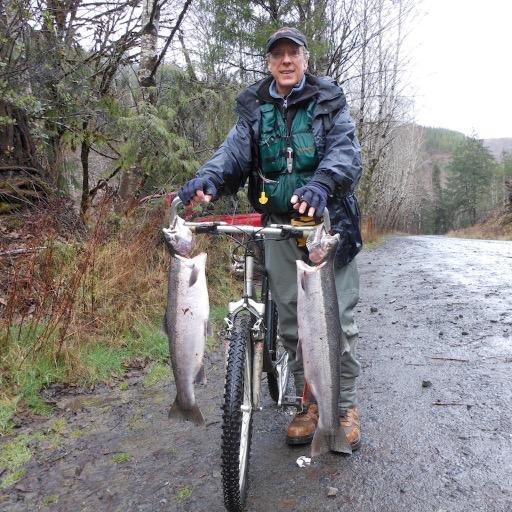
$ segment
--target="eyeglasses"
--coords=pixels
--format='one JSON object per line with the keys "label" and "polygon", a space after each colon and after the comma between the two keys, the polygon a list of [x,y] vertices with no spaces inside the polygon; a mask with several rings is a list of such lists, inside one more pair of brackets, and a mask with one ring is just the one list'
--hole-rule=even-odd
{"label": "eyeglasses", "polygon": [[287,51],[280,49],[275,50],[270,52],[270,58],[275,61],[277,61],[281,60],[285,57],[286,53],[290,59],[295,60],[299,59],[302,55],[302,48],[298,47]]}

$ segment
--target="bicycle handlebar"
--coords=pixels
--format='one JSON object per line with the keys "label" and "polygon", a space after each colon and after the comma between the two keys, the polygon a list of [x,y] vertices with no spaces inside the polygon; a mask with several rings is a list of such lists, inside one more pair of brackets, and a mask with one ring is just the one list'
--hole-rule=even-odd
{"label": "bicycle handlebar", "polygon": [[[283,237],[302,238],[318,227],[316,226],[307,226],[301,227],[285,224],[271,224],[265,227],[259,227],[248,225],[231,225],[224,222],[214,221],[216,222],[189,222],[185,221],[185,226],[189,227],[194,233],[225,234],[235,234],[237,233],[275,235]],[[177,195],[171,203],[170,226],[173,227],[176,221],[178,208],[182,203],[181,199]],[[324,228],[328,233],[330,230],[330,219],[328,210],[325,207],[323,218]]]}

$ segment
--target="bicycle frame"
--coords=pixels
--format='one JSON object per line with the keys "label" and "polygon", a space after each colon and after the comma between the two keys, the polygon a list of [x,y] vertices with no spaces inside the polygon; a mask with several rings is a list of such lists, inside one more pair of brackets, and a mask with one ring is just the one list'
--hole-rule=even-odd
{"label": "bicycle frame", "polygon": [[[252,410],[261,410],[261,379],[263,367],[264,344],[268,320],[265,316],[268,311],[267,304],[272,297],[264,275],[264,283],[263,302],[254,299],[255,294],[254,281],[255,258],[250,252],[246,250],[244,261],[245,266],[243,290],[242,297],[238,300],[229,302],[228,307],[229,316],[225,319],[228,331],[232,330],[233,324],[231,320],[242,310],[248,310],[254,322],[251,328],[251,337],[253,344],[251,369],[252,367]],[[317,228],[317,226],[306,226],[299,228],[295,226],[283,224],[273,224],[263,227],[248,225],[231,225],[224,222],[192,222],[186,221],[185,225],[195,233],[214,234],[242,234],[251,235],[253,239],[263,241],[264,236],[272,236],[286,238],[302,238]],[[275,366],[278,376],[278,387],[279,393],[278,406],[292,406],[302,409],[302,397],[290,397],[286,395],[289,377],[288,353],[284,351],[277,360]],[[177,218],[177,210],[182,201],[176,196],[171,205],[170,226],[173,227]],[[330,221],[327,209],[325,209],[323,221],[325,230],[330,231]]]}

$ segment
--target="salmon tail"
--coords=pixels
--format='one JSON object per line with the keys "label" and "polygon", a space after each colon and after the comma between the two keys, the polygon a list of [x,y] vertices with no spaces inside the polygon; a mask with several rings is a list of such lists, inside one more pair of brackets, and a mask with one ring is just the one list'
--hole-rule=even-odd
{"label": "salmon tail", "polygon": [[330,451],[340,453],[351,454],[352,450],[350,444],[347,439],[346,434],[341,424],[333,435],[317,428],[312,441],[311,450],[311,457],[315,457],[321,455]]}
{"label": "salmon tail", "polygon": [[330,450],[339,453],[352,454],[352,449],[346,435],[344,428],[340,425],[334,436],[331,436],[331,443]]}
{"label": "salmon tail", "polygon": [[328,436],[324,432],[317,428],[314,434],[311,446],[311,457],[315,457],[323,454],[329,452],[330,448],[328,440]]}
{"label": "salmon tail", "polygon": [[205,423],[204,418],[198,406],[196,405],[192,406],[191,408],[186,410],[182,408],[176,399],[172,405],[167,416],[171,419],[178,419],[192,421],[197,425],[201,425]]}

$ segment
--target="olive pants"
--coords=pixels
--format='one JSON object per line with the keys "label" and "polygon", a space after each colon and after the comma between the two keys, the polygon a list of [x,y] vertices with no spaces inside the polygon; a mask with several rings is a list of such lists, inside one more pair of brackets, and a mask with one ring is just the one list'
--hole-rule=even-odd
{"label": "olive pants", "polygon": [[[298,340],[297,323],[297,281],[296,260],[301,259],[307,261],[307,252],[298,247],[295,240],[275,240],[265,239],[265,258],[272,296],[276,303],[279,317],[278,330],[284,346],[289,354],[289,367],[294,376],[297,396],[302,396],[304,384],[304,373],[302,361],[296,361],[296,349]],[[347,339],[350,349],[341,356],[340,393],[339,403],[340,409],[346,409],[356,405],[356,390],[355,381],[360,369],[360,365],[356,358],[358,331],[354,318],[354,309],[359,299],[359,275],[354,259],[349,264],[341,268],[335,268],[335,280],[340,316],[341,327]],[[269,223],[289,223],[289,219],[284,216],[272,215]]]}

